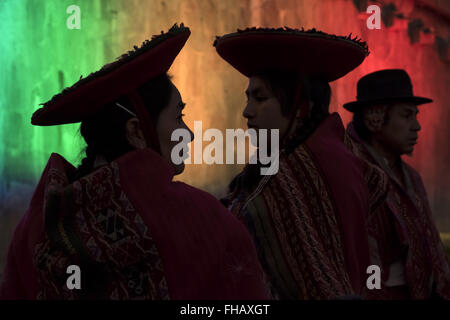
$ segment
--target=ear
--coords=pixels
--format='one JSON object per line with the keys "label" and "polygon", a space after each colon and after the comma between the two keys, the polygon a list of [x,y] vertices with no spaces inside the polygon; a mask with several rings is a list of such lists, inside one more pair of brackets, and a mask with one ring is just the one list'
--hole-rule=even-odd
{"label": "ear", "polygon": [[126,137],[130,145],[136,149],[142,149],[147,147],[145,139],[142,130],[141,131],[139,120],[136,118],[130,118],[126,123]]}
{"label": "ear", "polygon": [[367,106],[363,112],[363,118],[364,124],[368,130],[372,133],[375,133],[380,131],[385,121],[385,118],[387,107],[386,105],[377,105],[373,106]]}

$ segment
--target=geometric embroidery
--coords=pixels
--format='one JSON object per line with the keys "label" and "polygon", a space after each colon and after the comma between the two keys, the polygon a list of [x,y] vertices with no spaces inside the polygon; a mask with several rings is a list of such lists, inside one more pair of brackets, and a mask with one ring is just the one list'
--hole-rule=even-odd
{"label": "geometric embroidery", "polygon": [[[145,223],[125,194],[120,186],[118,165],[114,161],[109,165],[100,167],[92,173],[68,185],[65,173],[54,169],[49,171],[46,187],[44,208],[46,231],[45,240],[35,247],[34,262],[38,270],[38,299],[161,299],[166,300],[170,298],[161,257]],[[66,288],[67,267],[72,264],[79,264],[82,274],[82,290],[70,290]]]}
{"label": "geometric embroidery", "polygon": [[[261,190],[260,194],[251,201],[246,200],[249,196],[237,189],[229,199],[234,203],[230,208],[235,216],[239,217],[253,235],[261,263],[266,272],[267,289],[270,290],[273,298],[278,298],[283,291],[287,294],[282,299],[326,299],[349,295],[353,292],[345,264],[343,247],[335,209],[323,177],[319,171],[306,146],[302,144],[293,152],[286,156],[280,157],[279,172],[271,178]],[[273,246],[268,254],[272,255],[267,260],[263,253],[262,242],[266,239],[258,239],[252,226],[261,222],[261,216],[267,220],[267,228],[271,228],[276,236]],[[280,265],[286,266],[286,272],[275,279],[273,275],[280,274],[276,268]],[[264,202],[264,208],[257,209],[256,201]],[[282,260],[275,261],[274,256],[280,256]],[[287,278],[294,280],[286,282]],[[243,174],[239,179],[244,179]]]}
{"label": "geometric embroidery", "polygon": [[[436,286],[435,293],[444,298],[450,299],[450,272],[449,263],[437,230],[432,219],[431,211],[423,184],[419,174],[412,168],[402,161],[404,178],[411,182],[411,195],[406,188],[398,183],[396,177],[393,177],[386,171],[389,176],[389,191],[385,203],[368,219],[372,222],[368,225],[369,232],[376,241],[371,249],[385,267],[389,267],[392,248],[390,241],[393,232],[398,238],[397,242],[406,247],[406,257],[404,257],[404,274],[410,297],[414,299],[429,299],[433,290],[433,281]],[[352,128],[348,135],[355,150],[361,158],[382,168],[381,164],[377,161]],[[389,298],[384,294],[383,299]],[[374,299],[379,297],[374,295]]]}

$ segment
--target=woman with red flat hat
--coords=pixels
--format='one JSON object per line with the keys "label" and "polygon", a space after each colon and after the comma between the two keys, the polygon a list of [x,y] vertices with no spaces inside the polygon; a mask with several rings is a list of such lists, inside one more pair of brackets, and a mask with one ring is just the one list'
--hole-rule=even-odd
{"label": "woman with red flat hat", "polygon": [[385,182],[382,173],[358,158],[347,149],[345,130],[338,113],[329,114],[330,90],[329,82],[339,79],[362,63],[368,53],[365,43],[350,38],[331,35],[313,29],[308,31],[287,28],[275,29],[263,29],[251,28],[217,38],[215,46],[219,55],[250,80],[246,93],[248,101],[242,115],[248,120],[249,129],[278,129],[280,138],[279,169],[275,175],[260,176],[260,164],[247,165],[241,174],[234,179],[230,186],[230,194],[225,201],[234,214],[244,222],[253,236],[262,265],[267,275],[272,296],[279,299],[332,299],[365,295],[367,275],[366,270],[370,264],[366,223],[365,219],[368,212],[373,209],[384,195]]}
{"label": "woman with red flat hat", "polygon": [[[16,229],[10,247],[0,290],[1,299],[266,299],[261,270],[253,243],[244,226],[224,208],[213,196],[180,182],[172,181],[174,175],[183,172],[183,165],[172,164],[170,155],[174,142],[170,140],[172,131],[178,128],[188,129],[182,119],[183,104],[179,93],[166,74],[190,35],[188,27],[174,25],[168,32],[154,37],[137,48],[55,96],[33,115],[32,124],[42,126],[81,122],[81,132],[87,144],[86,157],[77,169],[58,154],[52,153],[32,198],[29,208]],[[73,264],[81,269],[81,288],[69,289],[67,269]]]}

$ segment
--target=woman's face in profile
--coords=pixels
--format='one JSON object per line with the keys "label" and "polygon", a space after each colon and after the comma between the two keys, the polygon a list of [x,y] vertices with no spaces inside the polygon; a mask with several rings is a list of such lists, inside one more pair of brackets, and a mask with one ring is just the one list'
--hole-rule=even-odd
{"label": "woman's face in profile", "polygon": [[[159,113],[156,126],[156,130],[160,146],[160,150],[161,156],[169,162],[173,167],[175,171],[175,175],[182,173],[184,170],[184,162],[178,164],[172,163],[171,154],[173,147],[180,143],[180,141],[172,141],[171,139],[173,131],[177,129],[183,129],[188,131],[190,135],[188,141],[184,140],[182,142],[184,143],[188,143],[192,141],[194,137],[193,133],[184,122],[182,111],[185,105],[182,101],[178,89],[171,83],[171,94],[167,106]],[[128,120],[126,127],[128,141],[134,148],[139,149],[146,148],[147,146],[138,118],[133,118]],[[180,158],[188,158],[188,154],[180,154]]]}
{"label": "woman's face in profile", "polygon": [[[172,132],[177,129],[185,129],[189,131],[191,138],[188,142],[192,141],[194,137],[193,133],[184,122],[183,118],[184,114],[182,112],[185,105],[177,88],[173,84],[172,86],[171,95],[167,106],[159,113],[156,129],[158,135],[161,155],[174,167],[176,175],[182,173],[185,167],[184,163],[177,165],[172,162],[171,157],[171,153],[174,146],[180,143],[179,141],[171,141]],[[186,158],[189,156],[181,153],[180,157]]]}

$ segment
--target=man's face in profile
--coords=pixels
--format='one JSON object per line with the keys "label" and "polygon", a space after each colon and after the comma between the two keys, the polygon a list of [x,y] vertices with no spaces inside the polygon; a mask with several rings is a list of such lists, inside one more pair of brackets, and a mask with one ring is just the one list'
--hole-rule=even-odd
{"label": "man's face in profile", "polygon": [[416,105],[409,103],[394,103],[387,108],[387,115],[385,123],[382,126],[378,134],[378,140],[382,143],[396,155],[410,154],[414,151],[414,146],[417,142],[418,136],[418,132],[422,129],[417,119],[418,109]]}
{"label": "man's face in profile", "polygon": [[[247,125],[249,129],[252,128],[258,131],[260,129],[278,129],[281,137],[287,132],[290,122],[290,118],[284,115],[283,115],[280,103],[265,81],[261,77],[256,76],[249,78],[249,84],[246,91],[247,101],[245,108],[242,115],[247,119]],[[270,133],[267,138],[270,140]],[[258,135],[258,141],[261,139]]]}

